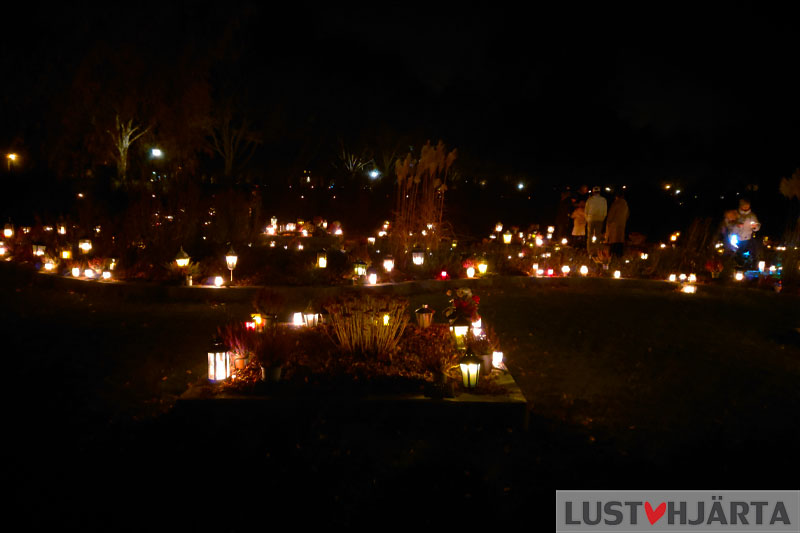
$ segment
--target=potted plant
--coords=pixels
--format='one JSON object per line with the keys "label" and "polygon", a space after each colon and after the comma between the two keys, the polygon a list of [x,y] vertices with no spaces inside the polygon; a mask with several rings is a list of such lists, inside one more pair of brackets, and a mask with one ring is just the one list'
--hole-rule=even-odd
{"label": "potted plant", "polygon": [[290,328],[278,326],[278,327],[268,329],[262,334],[256,336],[253,348],[256,360],[261,368],[262,376],[262,381],[276,382],[280,380],[284,366],[289,360],[295,345],[294,332]]}
{"label": "potted plant", "polygon": [[466,349],[474,354],[482,360],[481,371],[483,375],[487,375],[491,372],[493,367],[492,362],[492,354],[494,350],[493,344],[487,336],[483,336],[477,337],[470,331],[467,336],[466,341]]}

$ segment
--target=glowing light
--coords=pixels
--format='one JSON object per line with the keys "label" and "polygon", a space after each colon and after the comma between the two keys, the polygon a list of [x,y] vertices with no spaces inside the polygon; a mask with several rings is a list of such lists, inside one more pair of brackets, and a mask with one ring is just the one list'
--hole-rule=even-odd
{"label": "glowing light", "polygon": [[660,247],[661,249],[665,249],[666,248],[666,244],[662,243],[661,242]]}
{"label": "glowing light", "polygon": [[563,245],[567,245],[568,243],[568,239],[566,238],[562,238],[561,243]]}
{"label": "glowing light", "polygon": [[671,282],[676,282],[677,280],[677,276],[674,274],[670,274],[668,280]]}
{"label": "glowing light", "polygon": [[517,185],[518,190],[523,190],[524,188],[524,183],[520,182]]}
{"label": "glowing light", "polygon": [[412,253],[412,260],[415,265],[419,266],[423,265],[424,261],[424,252],[420,249],[415,249]]}
{"label": "glowing light", "polygon": [[295,312],[293,315],[293,319],[292,323],[294,327],[295,326],[299,327],[304,325],[305,324],[304,320],[304,316],[302,312]]}
{"label": "glowing light", "polygon": [[109,271],[103,271],[102,273],[102,277],[104,280],[108,280],[111,279],[111,272]]}
{"label": "glowing light", "polygon": [[43,245],[38,245],[34,244],[33,246],[32,244],[33,255],[38,257],[43,256],[44,256],[45,252],[45,246]]}
{"label": "glowing light", "polygon": [[649,256],[648,254],[643,252],[643,253],[640,254],[640,259],[643,260],[647,260]]}
{"label": "glowing light", "polygon": [[3,234],[5,238],[12,238],[14,234],[14,229],[12,224],[6,224],[4,228]]}
{"label": "glowing light", "polygon": [[731,234],[729,238],[730,243],[733,248],[738,249],[739,240],[737,235],[735,234]]}
{"label": "glowing light", "polygon": [[216,338],[213,342],[211,347],[208,352],[208,378],[210,382],[223,381],[229,378],[231,374],[230,361],[230,351],[223,343],[221,339]]}
{"label": "glowing light", "polygon": [[384,326],[388,326],[390,322],[390,315],[388,314],[384,314],[383,317],[383,324]]}
{"label": "glowing light", "polygon": [[503,240],[504,244],[510,244],[512,240],[512,235],[511,233],[507,231],[507,232],[503,234]]}
{"label": "glowing light", "polygon": [[376,169],[372,169],[374,170],[369,171],[369,177],[372,179],[377,179],[380,177],[381,173]]}
{"label": "glowing light", "polygon": [[391,256],[386,256],[383,261],[383,266],[384,270],[388,273],[393,271],[394,265],[394,258]]}
{"label": "glowing light", "polygon": [[502,222],[498,222],[495,227],[495,232],[498,233],[502,232],[503,228],[503,226]]}
{"label": "glowing light", "polygon": [[13,153],[9,153],[8,155],[7,153],[7,159],[9,159],[9,161],[16,161],[18,157],[17,154]]}
{"label": "glowing light", "polygon": [[375,273],[370,273],[368,276],[368,283],[371,285],[376,285],[377,283],[377,274]]}
{"label": "glowing light", "polygon": [[318,314],[311,311],[306,311],[303,315],[303,321],[307,327],[314,327],[318,324],[319,316]]}
{"label": "glowing light", "polygon": [[357,260],[353,265],[355,275],[359,277],[366,276],[367,272],[367,264],[360,260]]}
{"label": "glowing light", "polygon": [[6,253],[6,249],[4,243],[0,243],[0,256],[4,256]]}
{"label": "glowing light", "polygon": [[564,275],[568,275],[569,274],[571,270],[569,266],[567,265],[563,265],[565,266],[562,266],[561,270]]}
{"label": "glowing light", "polygon": [[695,283],[697,280],[697,278],[695,274],[693,273],[688,276],[687,281],[691,283]]}
{"label": "glowing light", "polygon": [[466,269],[466,274],[468,278],[473,278],[475,274],[475,268],[471,266]]}
{"label": "glowing light", "polygon": [[175,258],[176,266],[183,268],[188,266],[190,261],[190,256],[186,253],[182,247],[181,247],[178,253]]}
{"label": "glowing light", "polygon": [[55,266],[53,262],[51,261],[49,261],[44,264],[44,269],[48,271],[50,271],[54,270]]}
{"label": "glowing light", "polygon": [[163,154],[162,150],[158,148],[152,148],[151,151],[151,157],[156,158],[160,158],[164,155]]}
{"label": "glowing light", "polygon": [[66,233],[66,226],[64,225],[58,225],[57,230],[60,235],[65,235]]}
{"label": "glowing light", "polygon": [[237,264],[238,260],[238,256],[232,247],[231,247],[227,253],[225,257],[226,262],[228,269],[232,272],[235,268]]}
{"label": "glowing light", "polygon": [[495,368],[502,369],[503,367],[503,359],[504,355],[503,352],[498,351],[494,351],[492,354],[492,366]]}
{"label": "glowing light", "polygon": [[681,281],[685,281],[687,278],[686,274],[682,273],[680,275],[679,273],[678,279]]}
{"label": "glowing light", "polygon": [[343,235],[343,232],[341,228],[339,228],[334,231],[334,235],[340,236]]}
{"label": "glowing light", "polygon": [[448,274],[447,271],[443,270],[440,272],[440,276],[443,280],[448,278]]}
{"label": "glowing light", "polygon": [[597,241],[597,237],[594,235],[592,235],[591,242],[594,243]]}
{"label": "glowing light", "polygon": [[744,273],[740,271],[736,271],[734,277],[736,281],[740,281],[744,280]]}
{"label": "glowing light", "polygon": [[681,288],[681,292],[688,294],[692,294],[696,293],[697,289],[697,287],[693,285],[686,285]]}
{"label": "glowing light", "polygon": [[375,245],[376,240],[375,237],[368,237],[367,240],[370,245]]}
{"label": "glowing light", "polygon": [[79,249],[85,254],[89,252],[92,248],[92,242],[89,240],[80,240],[79,243]]}
{"label": "glowing light", "polygon": [[477,387],[481,368],[482,360],[470,352],[467,352],[466,356],[460,361],[459,365],[462,376],[462,383],[465,388],[473,388]]}
{"label": "glowing light", "polygon": [[216,276],[214,279],[214,283],[215,287],[222,287],[223,283],[224,285],[224,280],[222,276]]}
{"label": "glowing light", "polygon": [[488,264],[484,261],[482,261],[478,263],[478,272],[482,275],[486,274],[486,273],[488,269]]}
{"label": "glowing light", "polygon": [[613,277],[616,279],[621,279],[621,271],[617,270],[616,269],[613,273]]}
{"label": "glowing light", "polygon": [[550,269],[547,269],[547,275],[548,277],[552,277],[554,274],[554,270],[552,268],[548,268]]}
{"label": "glowing light", "polygon": [[758,270],[763,273],[765,271],[766,267],[766,262],[764,261],[759,261],[758,266]]}
{"label": "glowing light", "polygon": [[92,278],[95,276],[95,272],[91,269],[88,269],[88,268],[84,270],[84,276],[87,278]]}
{"label": "glowing light", "polygon": [[296,230],[296,224],[294,223],[287,223],[285,227],[286,231],[291,232],[292,232]]}
{"label": "glowing light", "polygon": [[71,269],[71,273],[73,277],[80,277],[81,273],[80,268],[78,267],[74,267]]}
{"label": "glowing light", "polygon": [[543,239],[539,236],[538,235],[535,239],[535,242],[536,246],[542,246],[544,243]]}
{"label": "glowing light", "polygon": [[320,268],[326,268],[327,266],[327,256],[326,252],[322,251],[317,253],[317,267]]}
{"label": "glowing light", "polygon": [[61,251],[61,258],[67,260],[71,259],[72,258],[72,254],[71,250],[65,249]]}
{"label": "glowing light", "polygon": [[588,266],[584,265],[582,265],[579,271],[582,276],[584,276],[588,275],[589,271]]}

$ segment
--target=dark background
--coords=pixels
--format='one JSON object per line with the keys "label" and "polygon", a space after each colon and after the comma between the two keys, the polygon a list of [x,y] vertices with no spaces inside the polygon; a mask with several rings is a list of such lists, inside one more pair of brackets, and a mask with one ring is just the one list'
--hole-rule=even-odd
{"label": "dark background", "polygon": [[[629,228],[657,239],[699,216],[721,217],[722,209],[735,207],[736,194],[751,196],[766,233],[779,237],[796,216],[796,207],[778,194],[778,182],[800,166],[800,107],[797,96],[797,34],[787,7],[746,4],[719,7],[674,3],[630,8],[573,4],[556,6],[496,7],[471,10],[458,5],[436,7],[405,4],[369,8],[264,6],[246,3],[138,3],[95,7],[84,5],[9,7],[2,35],[0,148],[22,154],[14,171],[4,168],[5,192],[0,213],[18,219],[36,212],[69,210],[64,201],[86,186],[84,168],[101,168],[108,162],[93,152],[87,109],[103,107],[103,93],[81,109],[75,96],[90,93],[88,80],[116,76],[92,62],[99,51],[142,62],[129,72],[137,87],[141,80],[164,93],[188,80],[206,82],[213,103],[232,96],[241,115],[249,117],[263,141],[241,174],[246,182],[266,189],[265,206],[288,216],[339,216],[366,232],[391,209],[391,168],[381,168],[388,154],[401,155],[439,138],[460,152],[447,210],[458,231],[484,235],[497,218],[520,225],[552,223],[560,188],[585,183],[627,187],[632,214]],[[385,175],[379,180],[342,178],[337,157],[343,147],[372,161]],[[220,160],[201,142],[194,153],[193,175],[200,179],[220,173]],[[130,164],[144,173],[146,147],[167,143],[165,129],[140,142]],[[300,196],[287,188],[306,170],[328,188]],[[663,191],[667,182],[682,190],[679,196]],[[347,214],[355,205],[360,218]]]}

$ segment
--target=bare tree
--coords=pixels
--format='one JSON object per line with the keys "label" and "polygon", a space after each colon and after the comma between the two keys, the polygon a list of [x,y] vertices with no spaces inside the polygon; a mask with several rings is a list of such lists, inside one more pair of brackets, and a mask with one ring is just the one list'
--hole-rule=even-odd
{"label": "bare tree", "polygon": [[251,128],[251,124],[247,118],[236,119],[232,104],[229,101],[222,106],[209,129],[209,134],[211,138],[211,145],[213,149],[224,161],[224,175],[227,179],[232,177],[236,169],[244,165],[251,159],[261,142],[261,135],[255,130]]}
{"label": "bare tree", "polygon": [[111,138],[113,149],[112,155],[117,167],[117,177],[123,184],[126,180],[128,161],[128,155],[131,145],[150,130],[150,126],[142,128],[141,125],[135,123],[133,117],[127,120],[121,119],[118,111],[115,115],[115,128],[107,130]]}

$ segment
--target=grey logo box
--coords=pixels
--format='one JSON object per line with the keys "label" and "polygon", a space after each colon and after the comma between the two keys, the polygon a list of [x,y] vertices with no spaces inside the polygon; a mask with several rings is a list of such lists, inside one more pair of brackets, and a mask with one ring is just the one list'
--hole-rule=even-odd
{"label": "grey logo box", "polygon": [[616,531],[633,533],[702,531],[707,533],[746,532],[800,532],[800,491],[753,491],[707,490],[667,491],[653,490],[631,491],[581,491],[556,490],[556,532],[605,532]]}

